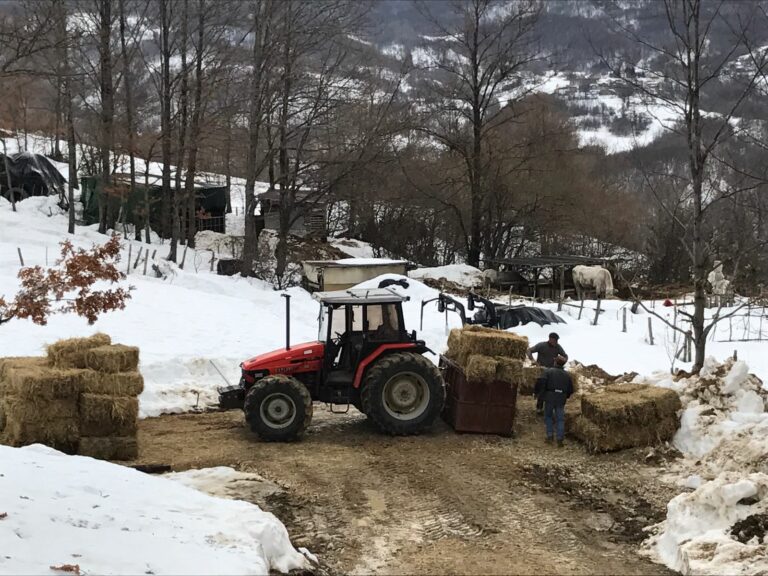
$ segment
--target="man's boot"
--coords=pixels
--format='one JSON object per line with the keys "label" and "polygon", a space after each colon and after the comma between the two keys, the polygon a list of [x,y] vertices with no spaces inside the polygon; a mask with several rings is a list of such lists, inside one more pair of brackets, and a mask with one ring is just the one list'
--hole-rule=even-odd
{"label": "man's boot", "polygon": [[553,444],[553,437],[546,437],[545,442],[547,444]]}

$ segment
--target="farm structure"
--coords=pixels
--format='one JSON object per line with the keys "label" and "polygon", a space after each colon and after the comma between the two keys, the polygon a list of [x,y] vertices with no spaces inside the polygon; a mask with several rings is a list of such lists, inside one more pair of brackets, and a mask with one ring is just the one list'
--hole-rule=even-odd
{"label": "farm structure", "polygon": [[303,271],[302,283],[307,290],[314,291],[326,291],[345,290],[365,281],[375,278],[383,274],[396,274],[406,276],[409,262],[397,260],[377,259],[343,259],[341,260],[313,261],[302,261]]}
{"label": "farm structure", "polygon": [[[318,198],[310,191],[300,191],[296,193],[294,209],[290,216],[290,226],[289,233],[295,236],[325,239],[327,235],[328,207],[326,202]],[[280,230],[280,190],[274,188],[258,195],[260,214],[257,218],[262,221],[261,227],[257,222],[257,229]]]}
{"label": "farm structure", "polygon": [[[112,184],[107,194],[103,194],[100,176],[85,176],[80,179],[82,190],[83,216],[86,226],[98,222],[101,203],[105,201],[109,220],[119,221],[144,227],[147,211],[149,215],[150,227],[164,237],[170,236],[163,226],[162,212],[163,208],[162,184],[161,177],[157,175],[140,173],[136,175],[136,183],[132,194],[130,190],[130,175],[116,172],[112,177]],[[195,199],[196,227],[198,231],[209,230],[226,234],[226,186],[197,179],[194,186]],[[171,179],[171,189],[176,185]]]}
{"label": "farm structure", "polygon": [[495,270],[496,274],[489,277],[490,283],[500,289],[504,289],[514,293],[535,298],[542,298],[556,300],[561,300],[568,296],[575,296],[576,292],[573,277],[573,267],[580,265],[600,265],[606,267],[618,261],[588,257],[564,255],[559,256],[518,257],[507,259],[497,259],[485,261],[487,267]]}
{"label": "farm structure", "polygon": [[64,196],[66,180],[51,161],[45,156],[28,152],[21,152],[11,155],[0,154],[0,195],[9,200],[19,201],[30,196],[36,196],[59,195],[63,200]]}

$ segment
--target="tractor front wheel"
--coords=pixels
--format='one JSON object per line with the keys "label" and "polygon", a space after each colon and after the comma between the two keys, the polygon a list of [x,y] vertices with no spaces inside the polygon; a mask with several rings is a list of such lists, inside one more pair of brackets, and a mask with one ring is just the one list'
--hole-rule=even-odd
{"label": "tractor front wheel", "polygon": [[252,431],[265,441],[292,441],[301,436],[312,420],[313,406],[310,394],[305,385],[290,376],[274,375],[265,377],[255,383],[246,394],[244,406],[245,417]]}
{"label": "tractor front wheel", "polygon": [[369,370],[364,380],[361,395],[363,412],[370,417],[379,428],[388,433],[395,435],[410,435],[417,434],[430,427],[442,411],[445,400],[445,390],[443,380],[436,366],[431,361],[418,354],[406,352],[390,354],[377,361]]}

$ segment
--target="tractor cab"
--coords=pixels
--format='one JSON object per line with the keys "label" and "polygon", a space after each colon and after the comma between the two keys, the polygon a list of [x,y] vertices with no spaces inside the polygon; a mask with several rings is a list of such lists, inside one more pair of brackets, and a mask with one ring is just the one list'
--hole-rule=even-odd
{"label": "tractor cab", "polygon": [[319,333],[317,341],[294,345],[290,344],[290,299],[286,294],[286,344],[284,348],[256,356],[242,363],[242,378],[239,386],[220,390],[220,407],[226,408],[242,407],[252,430],[265,440],[291,440],[299,436],[312,419],[312,402],[319,401],[348,410],[351,405],[370,417],[383,430],[392,434],[415,434],[429,427],[442,409],[445,395],[443,379],[434,364],[421,355],[430,351],[414,332],[407,333],[401,304],[410,299],[387,287],[376,288],[314,293],[313,298],[320,303]]}
{"label": "tractor cab", "polygon": [[328,386],[354,385],[356,368],[367,358],[379,348],[402,344],[411,347],[417,344],[415,333],[410,334],[406,332],[403,318],[402,303],[409,299],[387,288],[373,290],[355,290],[315,293],[314,298],[321,303],[321,313],[318,340],[325,342],[325,354],[323,379]]}

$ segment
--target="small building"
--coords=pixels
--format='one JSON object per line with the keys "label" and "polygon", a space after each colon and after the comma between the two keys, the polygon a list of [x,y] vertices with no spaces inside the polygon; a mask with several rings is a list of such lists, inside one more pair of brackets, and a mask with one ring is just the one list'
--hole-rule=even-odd
{"label": "small building", "polygon": [[[294,212],[291,217],[292,222],[289,233],[299,237],[318,238],[325,239],[327,235],[328,207],[327,202],[317,197],[310,191],[299,190],[296,195]],[[280,190],[274,188],[257,195],[259,203],[261,216],[259,217],[263,224],[263,229],[272,230],[279,230]]]}
{"label": "small building", "polygon": [[349,258],[340,260],[324,261],[302,261],[303,271],[303,277],[302,282],[305,289],[312,291],[324,291],[345,290],[353,287],[360,283],[377,277],[384,274],[397,274],[406,276],[408,265],[407,261],[370,258]]}
{"label": "small building", "polygon": [[59,195],[62,199],[65,198],[65,190],[66,180],[51,160],[44,156],[25,151],[10,155],[0,154],[0,194],[7,199],[18,201],[31,196],[38,196]]}
{"label": "small building", "polygon": [[[112,175],[112,188],[107,195],[101,194],[101,176],[86,176],[81,178],[82,191],[81,200],[83,204],[83,218],[87,226],[98,222],[100,203],[105,200],[110,214],[116,219],[135,225],[144,226],[145,214],[149,210],[150,227],[156,232],[162,235],[163,228],[162,215],[162,177],[158,175],[137,173],[133,195],[130,191],[130,174],[117,173]],[[226,233],[226,186],[215,184],[196,179],[194,189],[195,195],[196,231],[209,230],[222,233]],[[171,179],[171,188],[175,189],[175,178]]]}

